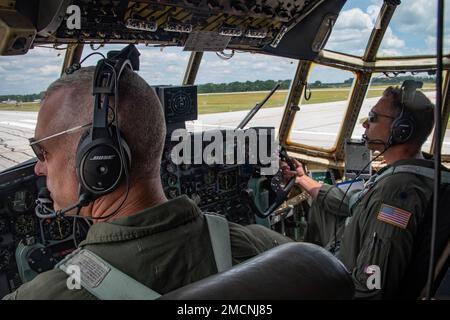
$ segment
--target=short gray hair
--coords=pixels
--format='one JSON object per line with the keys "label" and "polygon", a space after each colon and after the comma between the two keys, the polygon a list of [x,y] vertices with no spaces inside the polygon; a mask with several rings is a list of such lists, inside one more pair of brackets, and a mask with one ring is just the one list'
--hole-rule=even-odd
{"label": "short gray hair", "polygon": [[[405,105],[406,111],[410,113],[413,118],[415,123],[415,127],[410,141],[421,147],[425,142],[433,129],[434,123],[434,105],[424,93],[417,90],[411,105]],[[398,87],[389,86],[384,90],[383,95],[387,97],[392,97],[393,101],[393,107],[395,108],[397,116],[401,113],[402,105],[401,101],[402,89]]]}
{"label": "short gray hair", "polygon": [[[125,68],[119,80],[118,115],[117,114],[120,131],[130,147],[132,157],[130,175],[132,180],[154,178],[160,174],[160,163],[165,140],[166,130],[164,115],[161,104],[153,88],[148,85],[146,81],[135,72]],[[59,117],[57,126],[61,125],[67,129],[71,126],[81,125],[92,121],[93,107],[92,84],[95,67],[84,67],[71,74],[66,74],[54,82],[48,87],[44,99],[53,92],[63,88],[69,90],[70,108],[65,108],[63,117]],[[114,106],[114,98],[109,102]]]}

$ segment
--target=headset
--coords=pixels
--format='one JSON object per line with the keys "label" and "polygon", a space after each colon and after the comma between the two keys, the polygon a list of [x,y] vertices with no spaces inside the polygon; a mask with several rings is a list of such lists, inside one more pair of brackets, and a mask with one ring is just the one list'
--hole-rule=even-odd
{"label": "headset", "polygon": [[[47,201],[50,197],[43,191],[42,197],[38,197],[38,205],[36,209],[37,216],[41,218],[53,218],[57,216],[62,216],[69,211],[77,208],[77,216],[82,208],[94,200],[113,191],[126,179],[127,189],[125,196],[117,209],[110,214],[99,218],[88,218],[92,219],[105,219],[115,215],[127,198],[129,187],[129,171],[131,167],[131,151],[129,146],[120,131],[118,119],[118,86],[120,77],[125,67],[135,71],[139,70],[139,53],[135,46],[131,44],[120,51],[109,51],[106,58],[99,60],[94,73],[92,92],[94,96],[94,105],[92,126],[80,139],[76,153],[76,171],[79,183],[79,202],[61,210],[55,211],[49,207]],[[109,106],[110,97],[114,97],[114,109]],[[78,70],[80,63],[74,68],[69,68],[68,73]],[[110,109],[112,109],[112,120],[110,121],[108,114]]]}
{"label": "headset", "polygon": [[[93,200],[105,194],[112,192],[119,184],[131,166],[131,152],[127,143],[120,133],[117,118],[117,112],[113,112],[113,119],[110,124],[108,116],[110,96],[117,96],[118,83],[122,72],[127,66],[132,70],[139,70],[139,60],[132,61],[132,59],[138,57],[139,53],[132,44],[119,52],[115,51],[107,53],[108,57],[98,62],[94,73],[93,85],[94,105],[92,127],[80,140],[76,154],[76,168],[82,193],[89,194],[89,198]],[[115,100],[115,109],[117,104]]]}
{"label": "headset", "polygon": [[405,80],[401,86],[401,111],[399,115],[393,120],[391,127],[391,131],[390,136],[388,140],[388,145],[396,145],[405,143],[410,140],[414,133],[415,127],[415,121],[412,115],[407,109],[407,107],[411,107],[415,98],[416,92],[417,89],[422,88],[423,82],[412,80]]}

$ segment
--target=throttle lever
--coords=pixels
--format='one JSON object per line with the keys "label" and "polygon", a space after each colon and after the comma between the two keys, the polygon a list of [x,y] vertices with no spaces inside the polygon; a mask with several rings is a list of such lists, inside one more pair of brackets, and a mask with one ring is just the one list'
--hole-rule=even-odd
{"label": "throttle lever", "polygon": [[295,171],[296,169],[296,168],[291,158],[287,153],[286,149],[285,148],[281,146],[280,149],[279,156],[280,154],[280,160],[281,160],[287,163],[292,171]]}

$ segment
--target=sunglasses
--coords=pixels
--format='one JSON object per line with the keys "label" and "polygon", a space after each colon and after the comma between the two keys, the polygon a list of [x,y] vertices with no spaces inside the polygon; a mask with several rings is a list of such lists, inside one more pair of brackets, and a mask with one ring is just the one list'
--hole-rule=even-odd
{"label": "sunglasses", "polygon": [[29,144],[38,159],[38,160],[43,161],[42,162],[46,160],[46,155],[49,153],[42,146],[40,143],[47,140],[66,134],[75,132],[85,128],[91,126],[92,123],[87,123],[89,124],[80,125],[55,134],[39,139],[34,138],[29,138]]}
{"label": "sunglasses", "polygon": [[393,120],[396,118],[394,117],[382,114],[379,114],[373,111],[370,111],[367,118],[368,122],[372,123],[376,122],[377,118],[378,117],[382,117],[389,118],[389,119]]}

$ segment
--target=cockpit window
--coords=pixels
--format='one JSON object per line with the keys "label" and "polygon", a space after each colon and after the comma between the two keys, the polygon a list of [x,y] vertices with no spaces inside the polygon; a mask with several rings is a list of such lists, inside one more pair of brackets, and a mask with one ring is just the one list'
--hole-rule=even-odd
{"label": "cockpit window", "polygon": [[373,28],[375,24],[383,2],[382,0],[348,0],[344,6],[334,26],[329,39],[325,47],[325,49],[331,50],[354,55],[361,56],[363,55]]}
{"label": "cockpit window", "polygon": [[[429,74],[425,72],[412,73],[411,72],[398,74],[396,77],[393,73],[376,73],[372,75],[372,78],[363,103],[352,134],[352,139],[361,139],[364,129],[361,124],[365,121],[370,110],[376,103],[382,95],[385,89],[390,86],[401,86],[403,81],[411,79],[423,82],[422,92],[434,103],[436,98],[436,78],[435,74]],[[432,133],[421,149],[426,152],[430,151],[432,139]],[[448,154],[450,150],[450,145],[446,147],[444,143],[442,152]],[[447,130],[446,134],[450,134],[450,131]]]}
{"label": "cockpit window", "polygon": [[[436,55],[436,23],[437,1],[419,0],[402,0],[400,5],[397,6],[385,35],[382,41],[378,56],[421,55]],[[445,1],[444,10],[444,53],[450,53],[450,1]]]}
{"label": "cockpit window", "polygon": [[[30,107],[25,102],[31,102],[40,99],[39,93],[43,92],[49,84],[59,77],[61,70],[61,66],[64,58],[65,50],[57,50],[50,48],[36,47],[25,55],[0,56],[0,77],[1,81],[0,90],[0,101],[22,101],[21,106],[26,109]],[[36,97],[27,97],[24,99],[13,96],[15,95],[31,95],[36,93]],[[2,104],[2,109],[5,107]]]}
{"label": "cockpit window", "polygon": [[288,89],[298,63],[296,60],[265,55],[240,52],[231,53],[226,50],[225,54],[205,53],[200,66],[195,83],[198,87],[198,97],[199,119],[196,125],[202,126],[203,130],[214,128],[230,129],[235,128],[243,119],[249,110],[264,99],[269,92],[278,82],[281,84],[279,88],[250,122],[247,126],[275,126],[277,131],[281,121]]}
{"label": "cockpit window", "polygon": [[43,94],[49,84],[59,77],[65,52],[64,50],[56,50],[52,48],[48,48],[36,47],[25,55],[0,56],[0,112],[5,111],[11,112],[3,112],[0,117],[0,138],[1,142],[0,147],[0,171],[8,168],[34,157],[32,149],[28,146],[28,142],[27,138],[34,136],[34,132],[37,120],[36,117]]}
{"label": "cockpit window", "polygon": [[443,130],[445,130],[445,135],[442,146],[441,152],[446,155],[450,155],[450,120],[448,123],[444,124],[443,125]]}
{"label": "cockpit window", "polygon": [[321,65],[312,65],[308,79],[307,91],[303,93],[299,111],[296,114],[290,133],[289,141],[293,143],[304,146],[308,148],[332,151],[338,135],[340,131],[341,123],[347,109],[349,96],[354,79],[354,74],[348,71]]}
{"label": "cockpit window", "polygon": [[[183,51],[183,49],[178,47],[149,47],[142,45],[136,46],[140,53],[140,70],[138,71],[139,75],[145,79],[150,85],[180,85],[182,82],[184,74],[189,58],[190,52]],[[109,50],[121,50],[125,45],[121,44],[119,45],[108,45],[96,51],[92,50],[89,46],[85,46],[82,58],[94,52],[99,52],[105,55]],[[102,58],[98,54],[91,57],[83,64],[84,66],[95,65],[96,61]]]}

